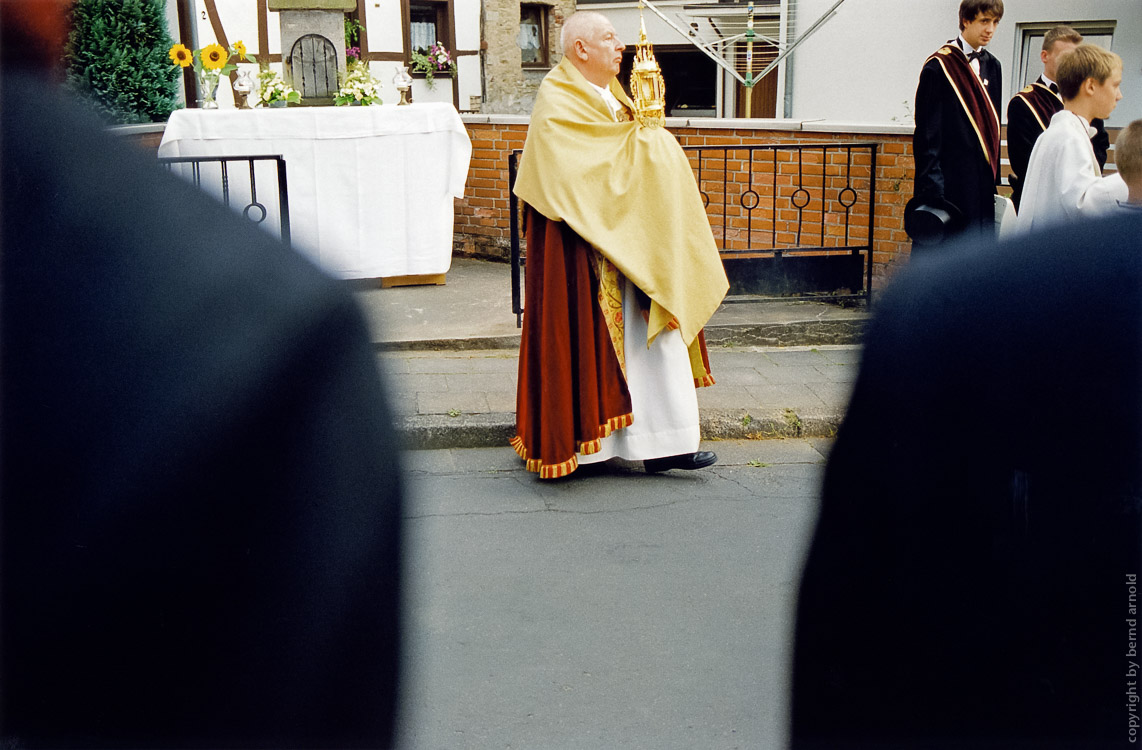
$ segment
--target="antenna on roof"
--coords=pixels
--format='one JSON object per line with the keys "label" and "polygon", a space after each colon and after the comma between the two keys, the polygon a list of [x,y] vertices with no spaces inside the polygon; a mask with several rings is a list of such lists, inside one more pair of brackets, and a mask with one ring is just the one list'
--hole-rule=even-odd
{"label": "antenna on roof", "polygon": [[683,5],[681,9],[671,8],[669,13],[657,7],[652,0],[640,0],[640,13],[643,4],[747,88],[751,89],[777,67],[779,63],[836,14],[837,10],[845,0],[836,0],[829,9],[797,34],[799,0],[756,0],[751,0],[745,5],[739,2],[718,2]]}

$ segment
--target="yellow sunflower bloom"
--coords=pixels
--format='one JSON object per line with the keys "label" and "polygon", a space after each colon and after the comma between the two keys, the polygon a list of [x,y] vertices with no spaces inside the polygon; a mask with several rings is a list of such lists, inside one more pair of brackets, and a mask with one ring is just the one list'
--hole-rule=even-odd
{"label": "yellow sunflower bloom", "polygon": [[172,63],[176,64],[184,68],[190,66],[193,61],[193,56],[190,50],[182,44],[176,44],[171,47],[169,53]]}
{"label": "yellow sunflower bloom", "polygon": [[240,58],[244,59],[247,54],[247,49],[243,42],[241,40],[234,42],[233,48],[236,55]]}
{"label": "yellow sunflower bloom", "polygon": [[214,43],[207,46],[201,50],[201,58],[203,67],[209,70],[218,70],[225,66],[228,60],[229,55],[227,50],[218,44]]}

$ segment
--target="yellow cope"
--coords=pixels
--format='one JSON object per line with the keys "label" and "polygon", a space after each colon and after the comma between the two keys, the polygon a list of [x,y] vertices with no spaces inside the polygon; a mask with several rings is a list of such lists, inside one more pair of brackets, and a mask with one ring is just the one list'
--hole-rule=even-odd
{"label": "yellow cope", "polygon": [[[616,122],[603,100],[566,56],[545,78],[537,95],[514,193],[550,220],[563,221],[608,259],[652,300],[648,330],[648,345],[675,317],[684,342],[689,346],[723,300],[728,284],[690,163],[673,135],[663,128],[647,128],[634,121]],[[634,105],[614,78],[608,88],[627,108]]]}

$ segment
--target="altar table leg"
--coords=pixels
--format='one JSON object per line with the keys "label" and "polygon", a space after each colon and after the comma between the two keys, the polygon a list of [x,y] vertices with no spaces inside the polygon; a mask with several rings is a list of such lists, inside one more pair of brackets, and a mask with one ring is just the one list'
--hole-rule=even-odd
{"label": "altar table leg", "polygon": [[439,274],[433,274],[411,275],[387,277],[381,279],[381,287],[386,288],[415,285],[445,285],[445,273]]}

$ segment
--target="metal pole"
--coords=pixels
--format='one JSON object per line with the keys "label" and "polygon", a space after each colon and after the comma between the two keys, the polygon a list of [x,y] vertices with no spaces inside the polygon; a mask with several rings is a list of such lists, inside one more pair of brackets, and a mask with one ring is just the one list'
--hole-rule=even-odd
{"label": "metal pole", "polygon": [[750,0],[747,9],[746,52],[746,78],[744,84],[746,88],[745,115],[747,119],[752,117],[752,102],[754,81],[752,73],[753,69],[753,47],[755,35],[754,26],[754,3]]}
{"label": "metal pole", "polygon": [[518,199],[514,192],[514,185],[517,173],[517,154],[513,151],[508,154],[508,164],[509,178],[508,182],[509,202],[509,209],[511,280],[512,311],[517,315],[517,328],[522,328],[522,316],[523,310],[521,288],[521,274],[523,267],[521,260],[521,252],[519,232],[519,210]]}
{"label": "metal pole", "polygon": [[[179,42],[194,50],[198,49],[197,36],[197,24],[195,20],[196,10],[194,0],[177,0],[177,13],[179,29]],[[197,107],[198,94],[197,77],[193,68],[189,66],[182,71],[183,77],[185,103],[188,108]]]}

